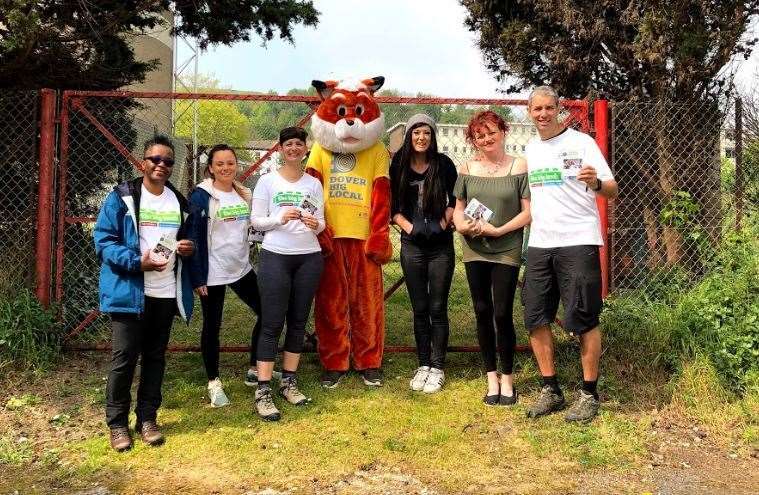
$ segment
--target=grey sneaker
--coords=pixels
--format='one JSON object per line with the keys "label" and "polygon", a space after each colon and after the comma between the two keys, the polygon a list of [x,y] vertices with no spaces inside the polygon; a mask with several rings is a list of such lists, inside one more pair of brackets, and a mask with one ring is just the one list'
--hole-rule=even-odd
{"label": "grey sneaker", "polygon": [[565,420],[569,422],[575,422],[586,423],[591,421],[598,413],[600,406],[600,401],[591,394],[583,390],[581,390],[578,398],[570,407],[565,416]]}
{"label": "grey sneaker", "polygon": [[212,407],[216,408],[226,406],[230,404],[230,402],[223,389],[222,383],[218,377],[208,383],[207,390],[208,388],[208,394]]}
{"label": "grey sneaker", "polygon": [[[246,386],[253,387],[258,387],[258,376],[256,370],[247,369],[244,383]],[[272,379],[276,380],[280,380],[282,376],[281,372],[274,370],[272,373]]]}
{"label": "grey sneaker", "polygon": [[291,404],[298,406],[304,405],[310,402],[312,400],[299,391],[297,385],[297,381],[296,377],[286,377],[281,380],[281,384],[279,388],[279,394]]}
{"label": "grey sneaker", "polygon": [[412,391],[422,391],[424,387],[428,377],[430,370],[430,366],[420,366],[416,371],[414,377],[410,381],[410,387]]}
{"label": "grey sneaker", "polygon": [[263,388],[259,388],[255,393],[255,408],[258,415],[265,421],[278,421],[281,417],[280,413],[274,404],[272,394],[272,390],[268,386]]}
{"label": "grey sneaker", "polygon": [[539,396],[535,403],[527,410],[527,417],[532,418],[536,418],[562,409],[565,405],[565,400],[562,394],[555,393],[550,386],[547,385],[542,388]]}
{"label": "grey sneaker", "polygon": [[428,394],[435,393],[440,391],[445,381],[444,371],[440,369],[435,368],[431,368],[426,382],[423,389],[423,392]]}
{"label": "grey sneaker", "polygon": [[382,372],[380,368],[371,368],[360,371],[361,376],[365,385],[371,387],[381,387],[383,383],[382,382]]}

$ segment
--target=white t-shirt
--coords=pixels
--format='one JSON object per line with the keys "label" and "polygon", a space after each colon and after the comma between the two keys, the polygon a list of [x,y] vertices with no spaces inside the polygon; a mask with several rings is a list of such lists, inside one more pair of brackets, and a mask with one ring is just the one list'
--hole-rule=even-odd
{"label": "white t-shirt", "polygon": [[[290,182],[285,179],[275,170],[260,178],[253,193],[253,204],[251,216],[254,228],[265,232],[262,247],[269,251],[281,254],[307,254],[321,251],[317,237],[317,233],[324,227],[323,191],[321,183],[312,176],[304,174],[295,182]],[[319,206],[314,213],[321,227],[315,231],[309,228],[301,220],[291,220],[282,226],[280,219],[284,209],[293,207],[298,208],[305,195],[309,195],[317,201]]]}
{"label": "white t-shirt", "polygon": [[[155,247],[162,236],[175,240],[181,221],[181,211],[179,202],[174,193],[166,186],[160,195],[155,195],[150,192],[142,184],[139,211],[139,226],[140,248],[142,253]],[[161,271],[152,271],[144,272],[144,292],[146,296],[161,298],[176,298],[176,280],[174,270],[176,253],[172,253],[166,268]]]}
{"label": "white t-shirt", "polygon": [[596,169],[598,178],[603,181],[613,179],[610,169],[595,141],[588,135],[569,128],[560,134],[547,140],[533,138],[527,146],[526,150],[531,198],[531,212],[532,218],[528,245],[532,247],[547,248],[581,245],[603,245],[595,192],[584,183],[575,178],[581,166],[590,165]]}
{"label": "white t-shirt", "polygon": [[250,246],[248,239],[248,230],[250,218],[250,209],[246,201],[235,191],[225,192],[214,189],[214,193],[219,202],[219,207],[211,224],[208,253],[209,259],[207,285],[211,286],[231,284],[244,276],[252,269],[249,258]]}

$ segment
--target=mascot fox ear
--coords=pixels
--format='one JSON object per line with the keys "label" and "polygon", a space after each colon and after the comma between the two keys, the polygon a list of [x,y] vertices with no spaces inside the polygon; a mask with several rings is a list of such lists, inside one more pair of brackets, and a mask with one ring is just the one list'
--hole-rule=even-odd
{"label": "mascot fox ear", "polygon": [[329,98],[332,94],[337,86],[338,81],[329,80],[329,81],[312,80],[312,85],[316,90],[321,100],[323,101]]}
{"label": "mascot fox ear", "polygon": [[362,83],[365,84],[372,94],[379,90],[383,86],[385,79],[383,76],[377,76],[372,78],[363,80]]}

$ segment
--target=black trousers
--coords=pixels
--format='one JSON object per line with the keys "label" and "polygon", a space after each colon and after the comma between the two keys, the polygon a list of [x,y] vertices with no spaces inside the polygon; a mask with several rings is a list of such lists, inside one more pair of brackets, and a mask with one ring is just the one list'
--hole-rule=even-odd
{"label": "black trousers", "polygon": [[128,417],[131,401],[131,388],[138,359],[141,356],[141,367],[135,411],[138,423],[145,421],[155,421],[162,399],[161,389],[165,370],[165,355],[171,328],[176,310],[176,300],[172,298],[154,298],[145,296],[144,314],[140,315],[129,313],[111,313],[112,325],[112,347],[111,368],[108,375],[106,393],[106,422],[110,428],[128,427]]}
{"label": "black trousers", "polygon": [[449,335],[448,300],[454,268],[454,250],[452,241],[437,246],[421,247],[411,242],[406,241],[401,244],[400,260],[413,312],[414,330],[419,366],[428,366],[440,369],[444,367]]}
{"label": "black trousers", "polygon": [[511,374],[513,370],[516,338],[513,320],[513,303],[518,279],[519,267],[504,264],[481,261],[465,262],[465,268],[474,308],[477,325],[477,336],[486,372],[497,371],[496,354],[500,357],[502,374]]}
{"label": "black trousers", "polygon": [[[200,296],[203,319],[201,338],[201,351],[206,372],[209,380],[219,377],[219,363],[220,333],[226,289],[227,285],[207,286],[207,296]],[[256,355],[261,326],[261,302],[258,288],[257,277],[254,271],[250,270],[245,276],[229,285],[239,298],[253,310],[257,316],[251,335],[250,365],[255,366]]]}
{"label": "black trousers", "polygon": [[321,252],[291,255],[278,254],[261,248],[259,255],[259,286],[262,304],[267,308],[262,317],[263,322],[257,357],[258,361],[271,362],[275,360],[280,336],[286,321],[287,327],[284,346],[284,350],[291,353],[300,354],[303,348],[305,328],[324,264]]}

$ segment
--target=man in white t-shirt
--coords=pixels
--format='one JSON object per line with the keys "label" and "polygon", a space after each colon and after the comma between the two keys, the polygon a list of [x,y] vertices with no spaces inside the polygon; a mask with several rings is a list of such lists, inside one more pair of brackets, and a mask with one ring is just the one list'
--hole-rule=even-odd
{"label": "man in white t-shirt", "polygon": [[562,409],[566,403],[557,382],[554,364],[553,336],[550,327],[556,316],[560,299],[564,308],[563,327],[580,341],[583,373],[583,385],[578,398],[565,415],[567,421],[587,422],[596,416],[600,405],[596,389],[601,348],[599,317],[602,305],[599,248],[603,243],[596,201],[596,194],[610,199],[616,197],[618,188],[607,162],[593,139],[587,135],[561,125],[558,120],[560,108],[558,95],[551,87],[542,86],[534,89],[529,98],[527,109],[540,134],[527,145],[526,154],[531,195],[531,222],[524,287],[522,291],[525,325],[530,334],[530,342],[543,379],[543,387],[537,400],[528,410],[527,417],[538,417]]}
{"label": "man in white t-shirt", "polygon": [[106,391],[106,421],[110,430],[110,442],[113,450],[122,451],[132,448],[132,441],[128,426],[132,384],[138,359],[141,367],[135,411],[137,418],[135,430],[148,445],[160,445],[165,440],[155,421],[162,398],[161,389],[165,368],[165,357],[171,325],[177,313],[189,322],[193,304],[193,295],[188,271],[182,268],[182,259],[191,256],[194,250],[194,242],[186,237],[186,227],[189,208],[186,199],[168,181],[174,166],[174,147],[168,137],[157,135],[145,143],[140,168],[144,176],[117,185],[107,197],[98,215],[93,234],[96,252],[101,265],[100,276],[100,311],[111,316],[112,340],[112,356]]}

